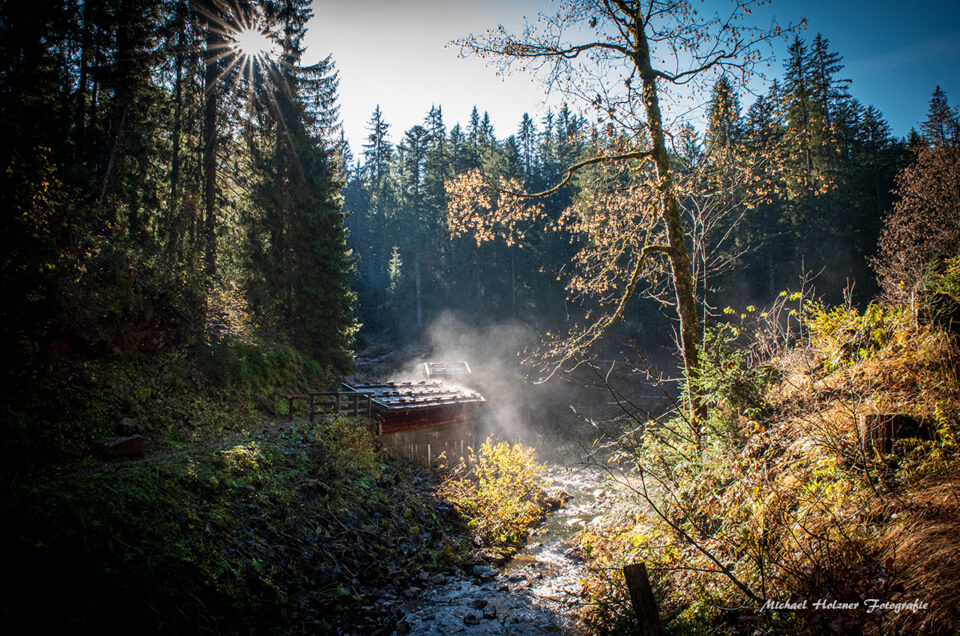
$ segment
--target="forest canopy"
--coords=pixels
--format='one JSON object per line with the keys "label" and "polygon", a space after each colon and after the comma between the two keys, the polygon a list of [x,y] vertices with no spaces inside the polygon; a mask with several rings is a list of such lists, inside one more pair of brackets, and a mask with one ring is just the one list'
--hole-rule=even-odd
{"label": "forest canopy", "polygon": [[311,9],[308,0],[250,3],[127,0],[95,2],[3,2],[0,7],[0,54],[5,62],[0,83],[0,117],[6,137],[0,157],[3,166],[2,291],[6,300],[1,318],[7,360],[36,365],[66,349],[82,354],[138,350],[147,332],[190,341],[259,336],[291,342],[330,369],[347,370],[354,325],[340,193],[343,171],[338,148],[337,76],[331,57],[309,66],[302,66],[303,38]]}

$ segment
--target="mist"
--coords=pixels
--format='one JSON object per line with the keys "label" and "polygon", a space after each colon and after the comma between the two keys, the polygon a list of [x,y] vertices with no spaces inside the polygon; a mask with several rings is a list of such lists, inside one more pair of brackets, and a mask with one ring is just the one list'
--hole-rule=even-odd
{"label": "mist", "polygon": [[424,335],[422,353],[406,362],[399,371],[391,375],[390,381],[420,381],[424,379],[423,365],[427,362],[467,362],[471,370],[470,376],[443,378],[444,383],[477,391],[485,398],[486,403],[480,414],[478,433],[511,439],[524,439],[531,435],[538,407],[546,392],[544,388],[526,377],[532,371],[522,364],[525,350],[534,348],[538,341],[536,333],[529,327],[518,322],[504,322],[477,326],[468,324],[452,312],[444,312],[431,323]]}

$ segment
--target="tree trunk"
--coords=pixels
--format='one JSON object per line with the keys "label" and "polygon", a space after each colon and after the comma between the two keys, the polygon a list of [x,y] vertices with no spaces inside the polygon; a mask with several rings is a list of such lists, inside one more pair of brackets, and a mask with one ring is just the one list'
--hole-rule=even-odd
{"label": "tree trunk", "polygon": [[85,155],[86,110],[87,106],[86,94],[87,88],[88,62],[90,55],[91,39],[90,35],[91,9],[86,3],[83,10],[79,75],[75,116],[75,135],[76,155],[79,159]]}
{"label": "tree trunk", "polygon": [[420,269],[419,256],[416,256],[414,264],[416,300],[416,325],[418,333],[422,332],[423,318],[421,287],[421,273]]}
{"label": "tree trunk", "polygon": [[516,317],[517,313],[516,290],[516,246],[510,246],[510,264],[511,270],[510,274],[511,284],[511,315]]}
{"label": "tree trunk", "polygon": [[168,216],[167,223],[168,236],[167,250],[176,257],[179,253],[180,241],[180,226],[177,217],[179,213],[181,158],[182,115],[183,107],[183,91],[182,87],[183,77],[184,51],[185,44],[184,37],[186,22],[183,3],[177,7],[177,51],[175,59],[175,86],[174,127],[172,133],[172,150],[170,180],[170,196],[167,212]]}
{"label": "tree trunk", "polygon": [[[87,106],[88,114],[87,119],[89,128],[95,131],[97,127],[99,108],[100,94],[100,83],[98,79],[98,74],[95,72],[91,74],[91,99]],[[101,30],[94,25],[93,60],[93,69],[99,69],[101,62]],[[94,143],[93,164],[95,171],[99,171],[102,159],[102,151],[98,144]],[[92,136],[96,139],[96,134]]]}
{"label": "tree trunk", "polygon": [[668,255],[670,261],[679,322],[680,346],[685,368],[686,386],[692,428],[699,445],[699,425],[697,420],[704,415],[702,401],[694,386],[699,373],[699,352],[700,339],[695,286],[692,270],[692,263],[686,247],[682,218],[673,183],[669,154],[666,147],[658,96],[655,72],[652,68],[648,40],[637,15],[635,25],[637,44],[634,62],[642,78],[643,99],[652,146],[652,155],[657,169],[661,199],[661,215],[666,227],[669,248]]}
{"label": "tree trunk", "polygon": [[103,177],[101,189],[98,200],[98,206],[102,206],[103,201],[107,194],[112,173],[118,151],[127,113],[125,110],[121,115],[119,121],[116,126],[110,153]]}
{"label": "tree trunk", "polygon": [[216,228],[216,153],[218,142],[217,120],[218,108],[217,79],[220,66],[217,62],[218,48],[221,39],[210,18],[215,9],[212,3],[207,2],[207,8],[211,15],[205,15],[206,25],[206,37],[204,89],[205,97],[203,127],[204,140],[203,149],[203,180],[205,255],[205,273],[210,280],[216,275],[217,263]]}
{"label": "tree trunk", "polygon": [[480,303],[484,294],[484,288],[482,283],[481,270],[480,247],[479,245],[475,247],[474,256],[475,291],[477,303]]}

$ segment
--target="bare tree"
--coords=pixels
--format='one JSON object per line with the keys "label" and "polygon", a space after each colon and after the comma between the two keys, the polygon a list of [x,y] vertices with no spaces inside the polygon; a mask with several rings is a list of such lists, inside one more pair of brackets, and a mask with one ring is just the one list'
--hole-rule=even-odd
{"label": "bare tree", "polygon": [[[765,60],[758,46],[785,32],[774,23],[763,29],[748,25],[748,16],[762,1],[736,0],[725,15],[701,15],[688,0],[565,0],[553,16],[541,15],[535,25],[528,24],[516,35],[501,27],[481,36],[472,35],[459,41],[462,53],[493,59],[505,72],[514,66],[542,72],[548,86],[578,99],[596,111],[600,123],[605,123],[609,142],[603,153],[570,166],[563,181],[541,193],[508,192],[514,198],[548,197],[569,183],[575,174],[591,166],[618,164],[643,180],[616,196],[622,212],[633,206],[632,236],[607,252],[602,283],[615,276],[619,282],[599,291],[616,290],[606,313],[569,338],[557,351],[561,364],[584,351],[622,315],[642,276],[660,267],[668,276],[679,326],[678,339],[684,365],[690,422],[695,432],[704,409],[694,387],[699,370],[698,353],[700,338],[696,282],[677,175],[667,146],[672,134],[670,123],[665,122],[661,102],[676,96],[672,91],[680,85],[700,86],[721,74],[728,74],[744,88],[757,65]],[[479,190],[476,174],[450,184],[452,216],[469,217],[474,207],[468,198]],[[510,205],[513,209],[528,211],[524,206]],[[500,201],[510,197],[501,191]]]}

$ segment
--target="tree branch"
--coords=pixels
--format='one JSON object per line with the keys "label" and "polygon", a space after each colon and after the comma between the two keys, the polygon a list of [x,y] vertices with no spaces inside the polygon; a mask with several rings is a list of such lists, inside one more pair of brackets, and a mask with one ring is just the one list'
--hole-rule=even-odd
{"label": "tree branch", "polygon": [[506,190],[490,185],[489,187],[499,194],[505,194],[519,198],[543,198],[551,195],[557,192],[569,183],[576,172],[585,167],[601,163],[610,163],[632,159],[645,159],[651,157],[651,152],[647,151],[637,151],[611,156],[603,155],[587,159],[572,165],[568,168],[564,177],[558,184],[544,191],[535,193],[518,192]]}

